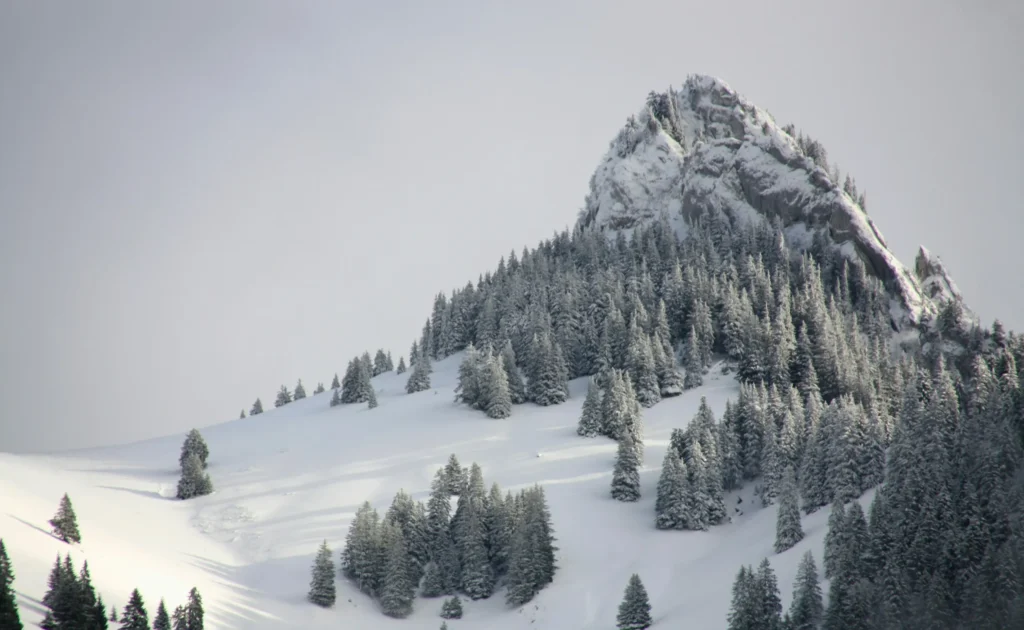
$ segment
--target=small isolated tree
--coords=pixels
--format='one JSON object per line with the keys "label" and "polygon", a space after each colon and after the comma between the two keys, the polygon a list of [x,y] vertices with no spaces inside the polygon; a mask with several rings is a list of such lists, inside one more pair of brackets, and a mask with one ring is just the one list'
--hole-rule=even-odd
{"label": "small isolated tree", "polygon": [[154,617],[153,626],[153,630],[172,630],[170,615],[168,613],[164,600],[161,599]]}
{"label": "small isolated tree", "polygon": [[250,416],[257,415],[263,413],[263,408],[261,400],[257,398],[252,407],[250,411]]}
{"label": "small isolated tree", "polygon": [[179,466],[183,466],[188,457],[193,454],[197,456],[204,470],[207,466],[207,461],[209,453],[208,447],[203,438],[197,429],[192,429],[187,435],[181,449],[179,457]]}
{"label": "small isolated tree", "polygon": [[246,417],[246,413],[244,409],[245,408],[243,408],[240,413],[239,419],[245,419]]}
{"label": "small isolated tree", "polygon": [[418,357],[406,385],[406,391],[410,394],[427,390],[431,388],[430,377],[431,367],[429,358],[424,354]]}
{"label": "small isolated tree", "polygon": [[378,402],[374,388],[370,386],[367,391],[367,398],[368,408],[371,409],[378,407]]}
{"label": "small isolated tree", "polygon": [[802,528],[798,497],[795,478],[792,468],[788,468],[784,474],[780,490],[777,517],[776,539],[774,546],[776,553],[781,553],[791,548],[803,539],[804,535]]}
{"label": "small isolated tree", "polygon": [[651,609],[647,593],[638,575],[633,573],[626,588],[623,600],[618,610],[617,621],[617,629],[622,630],[644,630],[652,625],[653,621],[650,613]]}
{"label": "small isolated tree", "polygon": [[339,389],[341,386],[338,375],[339,374],[335,373],[331,384],[331,388],[335,390]]}
{"label": "small isolated tree", "polygon": [[611,494],[614,499],[626,502],[634,502],[640,498],[639,461],[635,444],[631,432],[625,430],[619,440],[617,457],[613,473],[611,488]]}
{"label": "small isolated tree", "polygon": [[213,489],[212,482],[208,474],[203,471],[199,458],[193,454],[188,457],[182,467],[182,471],[177,488],[177,498],[184,500],[199,496],[203,496],[212,493]]}
{"label": "small isolated tree", "polygon": [[306,392],[301,380],[299,378],[294,391],[293,400],[298,400],[302,399],[306,397]]}
{"label": "small isolated tree", "polygon": [[312,578],[308,595],[308,600],[315,605],[328,608],[334,605],[336,597],[336,590],[334,577],[335,568],[331,553],[325,539],[317,551],[312,569]]}
{"label": "small isolated tree", "polygon": [[111,605],[110,615],[109,617],[109,621],[117,622],[118,621],[118,617],[115,605]]}
{"label": "small isolated tree", "polygon": [[456,594],[444,601],[441,611],[440,616],[445,619],[461,619],[463,614],[462,604],[460,599]]}
{"label": "small isolated tree", "polygon": [[292,396],[288,389],[285,385],[282,385],[277,395],[275,402],[275,407],[281,407],[288,404],[292,401]]}
{"label": "small isolated tree", "polygon": [[137,589],[134,589],[121,615],[120,630],[150,630],[148,615],[141,595]]}
{"label": "small isolated tree", "polygon": [[318,382],[318,383],[313,393],[315,395],[325,392],[325,388],[322,382]]}
{"label": "small isolated tree", "polygon": [[65,493],[61,499],[57,513],[49,522],[53,529],[53,534],[66,543],[81,543],[81,536],[78,528],[76,515],[72,506],[69,496]]}
{"label": "small isolated tree", "polygon": [[333,407],[342,404],[342,400],[340,394],[340,388],[334,388],[332,394],[330,401],[330,406]]}
{"label": "small isolated tree", "polygon": [[15,575],[2,539],[0,539],[0,629],[7,630],[22,630],[23,626],[20,619],[13,583]]}
{"label": "small isolated tree", "polygon": [[400,356],[400,358],[396,370],[396,374],[400,374],[404,373],[407,369],[405,361],[404,356]]}

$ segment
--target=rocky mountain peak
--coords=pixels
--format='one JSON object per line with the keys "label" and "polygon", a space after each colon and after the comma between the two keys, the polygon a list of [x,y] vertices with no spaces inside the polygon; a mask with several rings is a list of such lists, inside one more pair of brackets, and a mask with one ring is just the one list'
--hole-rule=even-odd
{"label": "rocky mountain peak", "polygon": [[837,171],[830,169],[826,152],[820,144],[798,134],[792,126],[780,127],[770,114],[746,100],[721,79],[694,74],[678,89],[650,93],[644,107],[619,131],[591,178],[589,191],[578,221],[580,228],[614,232],[631,230],[664,215],[682,235],[689,221],[713,213],[721,213],[731,222],[779,220],[793,248],[808,248],[816,233],[827,237],[843,255],[860,259],[868,272],[882,280],[894,298],[893,321],[897,327],[916,326],[935,317],[944,299],[962,299],[941,263],[923,249],[913,274],[890,252],[884,238],[863,207],[864,200],[848,182],[840,182]]}

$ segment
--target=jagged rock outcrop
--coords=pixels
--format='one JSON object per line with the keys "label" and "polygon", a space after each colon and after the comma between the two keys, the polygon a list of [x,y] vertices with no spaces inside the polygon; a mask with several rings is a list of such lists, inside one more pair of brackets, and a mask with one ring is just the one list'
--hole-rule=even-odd
{"label": "jagged rock outcrop", "polygon": [[792,246],[808,248],[817,232],[826,235],[844,255],[860,258],[868,272],[882,280],[894,298],[893,321],[898,328],[922,324],[935,318],[944,300],[963,300],[940,262],[922,249],[916,276],[890,252],[884,238],[862,207],[829,172],[824,150],[817,143],[800,145],[792,129],[781,128],[769,114],[744,99],[723,81],[707,76],[690,76],[681,89],[651,94],[644,109],[630,119],[614,140],[591,179],[589,193],[579,219],[580,228],[627,232],[664,214],[681,233],[689,221],[710,213],[722,213],[732,222],[779,219]]}

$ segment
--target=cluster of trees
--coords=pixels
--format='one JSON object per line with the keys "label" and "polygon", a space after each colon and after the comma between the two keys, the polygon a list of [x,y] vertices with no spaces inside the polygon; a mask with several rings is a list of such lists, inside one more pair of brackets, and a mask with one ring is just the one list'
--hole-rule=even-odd
{"label": "cluster of trees", "polygon": [[432,367],[430,358],[428,353],[410,354],[410,363],[412,367],[412,371],[407,381],[406,388],[407,393],[411,394],[427,390],[431,388],[430,374],[432,373]]}
{"label": "cluster of trees", "polygon": [[7,630],[22,630],[23,626],[20,620],[20,616],[13,584],[15,577],[14,570],[2,539],[0,539],[0,628]]}
{"label": "cluster of trees", "polygon": [[698,411],[685,430],[673,429],[658,484],[655,508],[655,524],[660,529],[676,529],[705,530],[726,520],[727,516],[724,500],[726,470],[734,465],[735,449],[729,435],[718,425],[706,399],[702,397]]}
{"label": "cluster of trees", "polygon": [[458,381],[455,391],[455,400],[466,404],[472,408],[484,411],[488,417],[498,419],[510,417],[513,404],[520,404],[526,401],[526,388],[515,362],[514,351],[510,343],[506,343],[499,354],[488,346],[478,351],[472,343],[467,348],[458,373]]}
{"label": "cluster of trees", "polygon": [[[372,360],[368,352],[364,352],[362,356],[354,357],[349,363],[340,384],[340,388],[334,390],[330,403],[332,407],[341,404],[349,404],[366,402],[369,408],[375,408],[377,404],[376,394],[370,378],[376,375],[378,367]],[[383,352],[378,351],[378,358]]]}
{"label": "cluster of trees", "polygon": [[176,497],[183,500],[212,493],[214,488],[209,474],[205,472],[209,450],[203,438],[197,429],[192,429],[187,435],[182,447],[179,459],[181,474],[177,487]]}
{"label": "cluster of trees", "polygon": [[756,570],[749,566],[741,567],[733,586],[731,608],[728,618],[728,630],[814,630],[819,628],[823,615],[822,595],[818,580],[817,568],[812,554],[808,551],[801,559],[794,585],[794,594],[789,611],[784,615],[776,576],[767,558],[763,560]]}
{"label": "cluster of trees", "polygon": [[641,445],[643,438],[643,422],[641,410],[631,379],[623,371],[611,369],[591,379],[588,384],[588,391],[582,407],[581,415],[577,428],[577,434],[586,437],[605,436],[617,441],[621,441],[625,435],[637,445]]}
{"label": "cluster of trees", "polygon": [[[487,492],[480,467],[474,463],[467,472],[452,454],[448,465],[437,471],[426,506],[400,490],[383,518],[367,502],[359,509],[349,529],[341,559],[341,573],[365,593],[377,599],[384,614],[400,618],[409,615],[418,589],[422,597],[463,594],[475,600],[490,597],[501,584],[507,586],[506,601],[510,606],[522,605],[553,580],[556,569],[554,535],[543,490],[539,486],[504,496],[496,483]],[[323,548],[318,557],[321,575],[327,576]],[[444,608],[453,613],[458,602],[449,600]],[[451,496],[458,495],[457,508],[451,512]]]}
{"label": "cluster of trees", "polygon": [[[144,602],[138,590],[134,589],[119,618],[116,609],[111,606],[109,618],[101,595],[97,594],[92,584],[87,561],[83,564],[80,571],[76,571],[70,555],[58,556],[50,573],[47,592],[42,601],[48,612],[39,626],[47,630],[107,630],[111,623],[118,623],[121,630],[197,630],[203,630],[204,616],[201,597],[196,587],[191,590],[186,604],[176,608],[173,614],[168,614],[164,601],[161,600],[151,627]],[[0,597],[0,628],[17,630],[21,628],[15,605],[13,617],[3,618],[7,599]],[[9,575],[14,578],[0,541],[0,578]],[[10,585],[6,577],[4,583]],[[10,598],[13,603],[13,591]]]}

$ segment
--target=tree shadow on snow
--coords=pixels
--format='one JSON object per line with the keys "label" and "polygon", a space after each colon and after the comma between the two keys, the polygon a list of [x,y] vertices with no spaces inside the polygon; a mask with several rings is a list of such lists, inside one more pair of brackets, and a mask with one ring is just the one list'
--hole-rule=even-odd
{"label": "tree shadow on snow", "polygon": [[147,498],[163,500],[170,500],[174,497],[168,497],[163,495],[156,491],[150,491],[132,488],[116,486],[99,485],[95,487],[103,489],[111,490],[133,494]]}
{"label": "tree shadow on snow", "polygon": [[7,516],[31,528],[52,539],[60,541],[60,539],[51,532],[43,529],[37,525],[25,520],[18,517],[12,514],[8,513]]}
{"label": "tree shadow on snow", "polygon": [[266,592],[243,585],[240,579],[244,574],[245,567],[236,567],[227,565],[191,554],[187,554],[189,563],[217,578],[220,585],[232,591],[234,597],[228,600],[220,599],[214,601],[204,602],[205,611],[209,620],[214,622],[218,628],[229,630],[243,630],[281,620],[265,610],[260,604],[269,597]]}
{"label": "tree shadow on snow", "polygon": [[44,618],[48,610],[43,605],[41,601],[17,590],[16,594],[20,600],[18,603],[20,608],[30,611]]}

